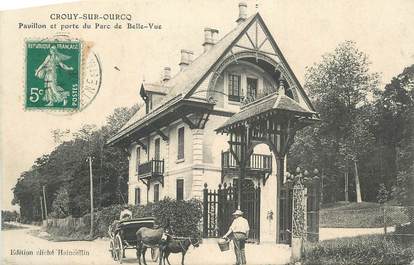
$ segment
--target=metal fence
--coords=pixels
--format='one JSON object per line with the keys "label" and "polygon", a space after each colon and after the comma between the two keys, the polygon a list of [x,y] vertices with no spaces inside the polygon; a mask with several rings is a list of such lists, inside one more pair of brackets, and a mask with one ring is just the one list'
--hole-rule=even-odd
{"label": "metal fence", "polygon": [[70,217],[62,218],[47,218],[49,219],[43,221],[42,225],[46,228],[50,228],[54,227],[55,228],[66,229],[70,228],[71,229],[75,229],[77,230],[83,228],[88,227],[88,223],[86,221],[84,217],[76,218],[69,216]]}
{"label": "metal fence", "polygon": [[[237,207],[237,203],[238,199],[237,194],[237,188],[232,186],[222,185],[220,184],[217,190],[210,190],[205,183],[203,193],[203,237],[219,237],[225,234],[230,226],[232,221],[232,214]],[[249,239],[256,241],[260,241],[260,194],[261,190],[260,187],[252,187],[248,188],[243,185],[242,187],[243,195],[241,199],[241,210],[245,213],[245,217],[248,221],[250,226]]]}
{"label": "metal fence", "polygon": [[384,234],[388,236],[407,237],[414,237],[414,206],[382,206],[383,214],[383,220]]}

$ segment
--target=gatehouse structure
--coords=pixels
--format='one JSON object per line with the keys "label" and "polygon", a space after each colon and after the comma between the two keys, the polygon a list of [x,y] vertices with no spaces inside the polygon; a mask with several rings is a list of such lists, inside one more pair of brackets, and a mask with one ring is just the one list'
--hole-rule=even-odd
{"label": "gatehouse structure", "polygon": [[294,139],[296,131],[318,120],[318,115],[282,53],[259,13],[248,17],[246,4],[240,2],[236,28],[219,38],[219,29],[204,28],[204,52],[194,59],[194,52],[181,49],[180,71],[172,77],[171,68],[165,66],[162,80],[152,83],[142,83],[140,90],[140,96],[145,105],[109,140],[109,144],[122,146],[130,152],[129,169],[129,204],[144,204],[168,197],[179,200],[197,198],[204,200],[204,236],[219,236],[229,225],[230,210],[240,208],[244,211],[252,227],[251,238],[263,242],[286,243],[290,215],[288,194],[283,191],[288,150]]}

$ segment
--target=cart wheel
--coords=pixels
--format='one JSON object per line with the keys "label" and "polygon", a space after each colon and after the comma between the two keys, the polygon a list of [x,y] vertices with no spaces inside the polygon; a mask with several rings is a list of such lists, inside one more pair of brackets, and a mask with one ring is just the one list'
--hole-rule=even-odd
{"label": "cart wheel", "polygon": [[118,262],[121,264],[122,264],[123,258],[123,246],[122,241],[119,235],[118,234],[115,240],[115,251],[117,258]]}
{"label": "cart wheel", "polygon": [[158,261],[159,253],[159,249],[157,248],[151,248],[151,257],[153,262],[157,262]]}
{"label": "cart wheel", "polygon": [[112,259],[116,261],[117,259],[115,249],[113,240],[110,241],[110,246],[109,250],[111,254]]}

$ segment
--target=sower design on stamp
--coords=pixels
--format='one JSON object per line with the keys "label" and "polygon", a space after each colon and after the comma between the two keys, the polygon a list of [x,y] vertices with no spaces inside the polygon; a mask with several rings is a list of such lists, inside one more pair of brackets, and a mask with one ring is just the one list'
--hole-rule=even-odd
{"label": "sower design on stamp", "polygon": [[28,41],[26,44],[26,95],[25,104],[26,108],[45,109],[43,108],[55,109],[72,110],[79,109],[80,105],[80,95],[79,91],[80,83],[80,76],[81,56],[82,46],[80,41]]}

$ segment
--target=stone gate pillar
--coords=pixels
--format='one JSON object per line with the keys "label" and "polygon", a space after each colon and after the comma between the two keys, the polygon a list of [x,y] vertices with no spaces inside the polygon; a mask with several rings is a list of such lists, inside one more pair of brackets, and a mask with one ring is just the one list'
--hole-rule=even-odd
{"label": "stone gate pillar", "polygon": [[297,260],[302,257],[303,249],[303,243],[306,236],[306,192],[302,177],[302,173],[299,173],[295,178],[294,182],[293,191],[293,201],[292,208],[293,206],[292,215],[292,240],[291,244],[292,248],[292,259]]}

